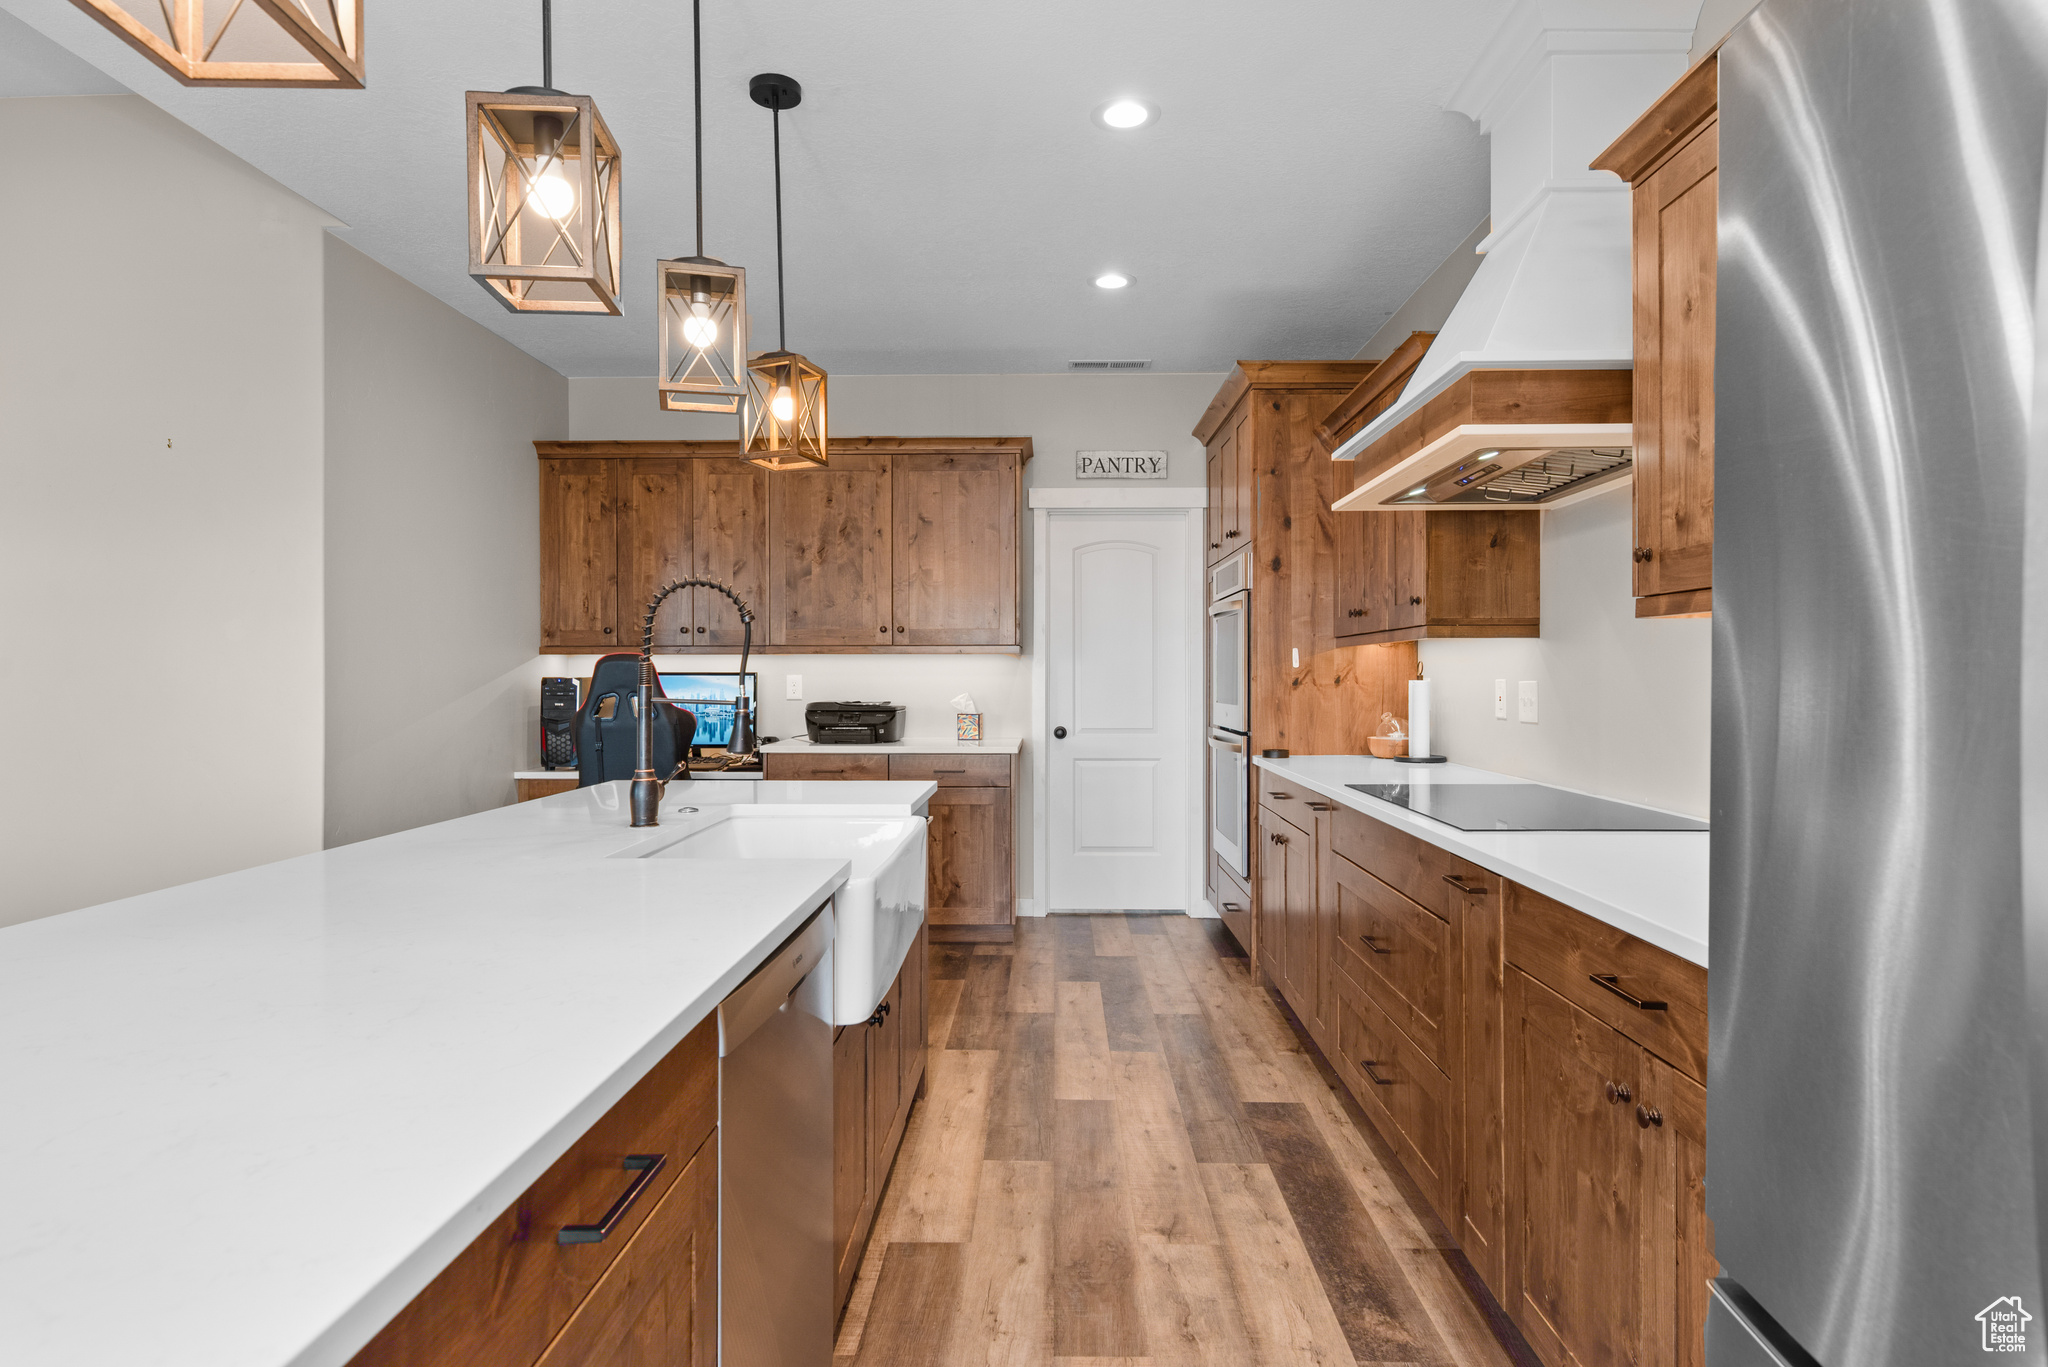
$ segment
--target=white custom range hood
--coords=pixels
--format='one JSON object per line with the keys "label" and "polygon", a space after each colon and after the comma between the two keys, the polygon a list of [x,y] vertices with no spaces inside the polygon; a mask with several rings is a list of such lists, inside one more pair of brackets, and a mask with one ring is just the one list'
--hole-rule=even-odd
{"label": "white custom range hood", "polygon": [[1332,505],[1341,512],[1407,508],[1537,508],[1558,506],[1630,476],[1632,332],[1630,188],[1611,173],[1588,167],[1684,70],[1700,0],[1518,0],[1447,106],[1476,120],[1491,140],[1492,231],[1478,246],[1485,259],[1395,402],[1335,449],[1334,459],[1359,462],[1355,487]]}

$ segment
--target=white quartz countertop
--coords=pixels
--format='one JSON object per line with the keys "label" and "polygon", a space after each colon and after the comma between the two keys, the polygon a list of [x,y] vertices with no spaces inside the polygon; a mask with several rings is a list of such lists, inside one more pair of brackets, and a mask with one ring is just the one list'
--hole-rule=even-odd
{"label": "white quartz countertop", "polygon": [[896,742],[869,744],[818,744],[805,739],[782,740],[760,746],[761,753],[916,754],[992,754],[1015,755],[1021,752],[1021,738],[992,738],[979,742],[962,742],[951,736],[942,737],[910,738]]}
{"label": "white quartz countertop", "polygon": [[1456,764],[1422,766],[1355,756],[1299,756],[1281,759],[1256,758],[1257,767],[1285,777],[1325,797],[1405,831],[1704,967],[1708,962],[1708,859],[1709,831],[1465,831],[1346,787],[1352,783],[1520,783],[1529,781]]}
{"label": "white quartz countertop", "polygon": [[[821,815],[899,815],[921,811],[935,790],[931,782],[670,783],[662,809],[665,830],[631,830],[624,782],[579,790],[0,930],[0,1363],[39,1367],[279,1367],[343,1363],[847,880],[847,863],[611,858],[644,842],[673,840],[688,807],[742,803],[792,804]],[[149,814],[146,800],[104,830],[108,843]]]}

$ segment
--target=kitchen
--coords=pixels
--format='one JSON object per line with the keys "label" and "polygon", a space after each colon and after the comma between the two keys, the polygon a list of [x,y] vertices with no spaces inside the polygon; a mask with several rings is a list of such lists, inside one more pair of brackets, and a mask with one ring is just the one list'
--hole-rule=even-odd
{"label": "kitchen", "polygon": [[[2028,6],[1858,0],[1479,0],[1439,9],[1312,5],[1248,34],[1232,13],[947,17],[551,3],[500,13],[0,0],[0,82],[41,207],[5,228],[23,272],[0,359],[12,709],[34,783],[7,798],[0,925],[0,1360],[40,1363],[1028,1362],[1925,1363],[2024,1349],[2039,1302],[2040,880],[2044,447],[2032,415],[2048,33]],[[116,622],[134,725],[110,728],[45,662],[102,615]],[[176,789],[105,779],[81,736],[179,748]],[[933,115],[933,75],[973,64],[967,107]],[[261,55],[221,38],[273,23]]]}

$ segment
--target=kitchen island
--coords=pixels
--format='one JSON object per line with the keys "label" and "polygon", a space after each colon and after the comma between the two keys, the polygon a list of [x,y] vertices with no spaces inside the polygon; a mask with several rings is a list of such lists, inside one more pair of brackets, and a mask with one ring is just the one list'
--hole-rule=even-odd
{"label": "kitchen island", "polygon": [[260,1367],[344,1363],[847,881],[845,860],[635,859],[640,846],[673,840],[692,809],[733,802],[782,806],[820,817],[921,815],[933,792],[931,783],[677,783],[669,785],[657,830],[629,829],[625,783],[585,789],[0,930],[0,1317],[0,1362],[56,1367]]}

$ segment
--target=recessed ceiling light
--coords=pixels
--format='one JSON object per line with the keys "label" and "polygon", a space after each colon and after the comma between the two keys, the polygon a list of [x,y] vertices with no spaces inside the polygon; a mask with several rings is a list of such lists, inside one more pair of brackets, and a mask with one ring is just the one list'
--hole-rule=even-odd
{"label": "recessed ceiling light", "polygon": [[1094,118],[1099,125],[1114,131],[1129,131],[1155,122],[1160,115],[1157,107],[1147,102],[1132,98],[1120,98],[1107,102],[1095,111]]}
{"label": "recessed ceiling light", "polygon": [[1115,271],[1108,271],[1096,277],[1093,283],[1099,288],[1107,290],[1115,290],[1124,288],[1132,282],[1130,277],[1123,273]]}

